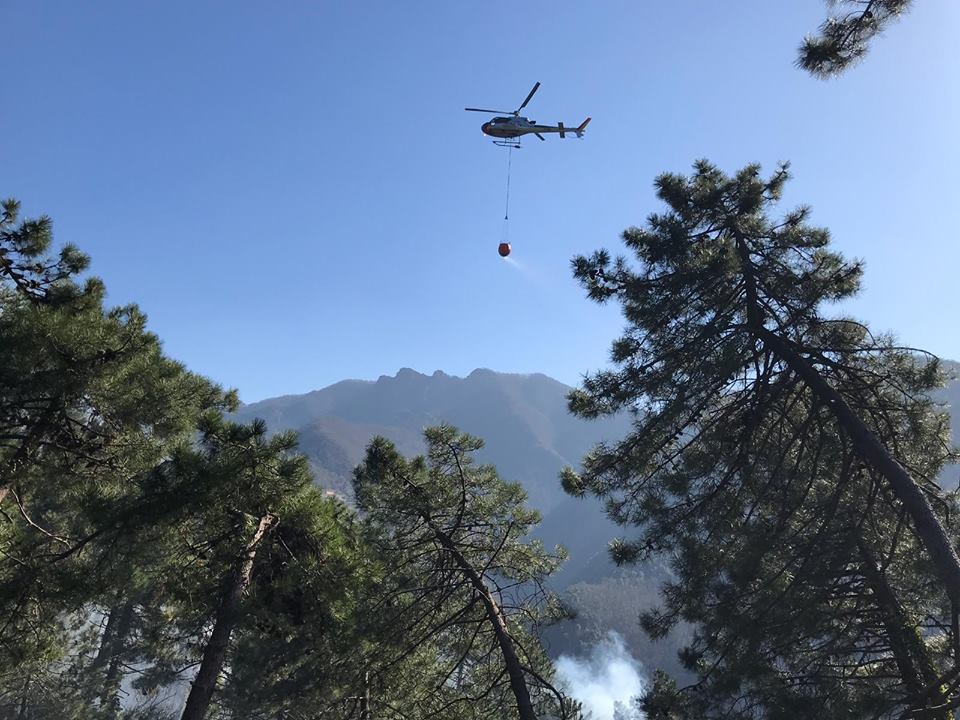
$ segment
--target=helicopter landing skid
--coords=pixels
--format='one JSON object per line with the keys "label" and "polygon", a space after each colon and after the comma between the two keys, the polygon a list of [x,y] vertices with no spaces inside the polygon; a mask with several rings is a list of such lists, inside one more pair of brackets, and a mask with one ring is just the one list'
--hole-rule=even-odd
{"label": "helicopter landing skid", "polygon": [[507,147],[517,149],[521,148],[520,140],[519,138],[511,140],[506,139],[498,140],[492,140],[493,144],[502,147]]}

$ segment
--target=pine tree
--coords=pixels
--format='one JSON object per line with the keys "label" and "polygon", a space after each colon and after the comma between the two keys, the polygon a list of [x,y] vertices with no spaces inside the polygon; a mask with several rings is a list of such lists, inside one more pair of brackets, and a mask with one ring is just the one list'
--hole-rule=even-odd
{"label": "pine tree", "polygon": [[49,257],[53,229],[50,219],[18,220],[19,205],[12,199],[3,203],[0,218],[0,513],[0,603],[5,621],[0,626],[0,687],[20,687],[24,669],[44,663],[59,676],[74,637],[67,626],[90,616],[102,599],[116,595],[117,569],[131,566],[122,550],[137,533],[177,503],[176,498],[158,496],[149,480],[152,470],[167,458],[172,448],[191,435],[202,412],[234,407],[236,397],[164,356],[157,338],[145,330],[146,318],[134,305],[106,310],[104,285],[96,278],[79,279],[89,260],[73,246],[65,246],[56,257]]}
{"label": "pine tree", "polygon": [[[791,427],[805,431],[793,444],[780,439],[759,447],[747,466],[734,455],[721,457],[733,448],[719,428],[709,446],[723,466],[739,461],[738,488],[719,489],[706,478],[678,504],[701,504],[701,511],[670,531],[673,577],[664,588],[664,609],[644,616],[645,627],[655,637],[660,637],[681,618],[695,626],[694,639],[683,653],[688,669],[700,675],[698,684],[684,690],[685,701],[699,703],[695,717],[748,717],[760,707],[766,717],[898,717],[904,713],[925,711],[927,717],[947,717],[930,709],[943,706],[949,698],[940,685],[956,662],[954,636],[942,595],[930,586],[935,575],[914,537],[904,529],[902,512],[885,497],[876,477],[837,436],[818,432],[807,407],[798,404]],[[675,472],[690,475],[695,469],[681,460]]]}
{"label": "pine tree", "polygon": [[234,718],[255,718],[341,716],[363,683],[365,666],[358,651],[364,643],[377,640],[361,633],[361,608],[368,597],[378,593],[377,577],[373,574],[374,559],[364,541],[356,515],[337,500],[311,484],[284,501],[283,514],[258,553],[259,568],[253,578],[245,604],[246,619],[232,650],[229,679],[220,698],[220,708]]}
{"label": "pine tree", "polygon": [[449,712],[485,717],[505,713],[527,720],[545,716],[570,716],[576,708],[552,686],[550,665],[535,636],[537,625],[559,615],[559,607],[541,583],[562,562],[562,550],[549,553],[527,535],[540,516],[524,506],[525,494],[519,485],[502,481],[491,466],[474,466],[471,454],[482,447],[482,442],[447,425],[426,429],[427,455],[406,461],[386,439],[374,439],[354,477],[357,503],[377,531],[376,542],[387,564],[386,594],[381,595],[380,612],[386,627],[392,627],[409,654],[431,645],[440,651],[440,678],[436,678],[434,698],[420,698],[419,703],[433,707],[429,714]]}
{"label": "pine tree", "polygon": [[[627,409],[635,415],[634,431],[619,445],[599,447],[585,459],[582,475],[566,470],[563,484],[576,495],[591,492],[607,499],[610,514],[621,523],[640,527],[640,538],[614,544],[615,558],[626,562],[657,551],[674,556],[677,581],[666,588],[666,614],[646,619],[654,635],[680,617],[699,624],[687,664],[713,679],[700,685],[719,698],[763,698],[763,704],[740,711],[816,712],[810,698],[819,696],[856,713],[886,712],[898,704],[927,709],[946,699],[938,685],[949,657],[932,637],[953,641],[951,614],[957,595],[956,557],[945,511],[952,505],[935,484],[942,463],[951,457],[945,418],[926,395],[940,380],[938,365],[850,320],[823,317],[820,306],[851,295],[858,285],[861,268],[827,249],[828,233],[806,225],[807,209],[790,212],[779,222],[767,217],[787,177],[785,166],[766,181],[754,165],[729,178],[702,161],[691,178],[663,174],[656,183],[669,212],[650,216],[647,229],[630,228],[623,237],[640,262],[639,270],[603,251],[573,260],[575,273],[595,300],[618,299],[629,326],[612,350],[618,369],[591,375],[571,398],[571,410],[587,417]],[[782,685],[790,667],[819,667],[801,693]],[[936,618],[936,633],[921,625],[927,617]],[[820,650],[798,660],[818,640]],[[837,626],[837,617],[858,618]]]}
{"label": "pine tree", "polygon": [[305,457],[295,454],[296,438],[291,432],[268,437],[263,422],[240,426],[212,414],[202,420],[199,446],[182,446],[164,469],[164,475],[173,486],[186,489],[178,516],[170,517],[181,543],[179,584],[168,586],[166,597],[157,598],[169,616],[167,627],[159,625],[153,643],[162,648],[165,635],[173,653],[158,665],[154,682],[173,679],[178,673],[172,666],[180,649],[199,662],[181,718],[199,720],[205,717],[237,638],[248,622],[247,596],[257,576],[273,534],[282,523],[286,503],[312,484]]}
{"label": "pine tree", "polygon": [[912,0],[829,0],[829,4],[837,9],[837,13],[829,16],[820,27],[818,35],[806,37],[800,49],[798,65],[815,76],[827,77],[841,73],[865,55],[872,40],[909,10]]}
{"label": "pine tree", "polygon": [[[0,221],[0,549],[0,709],[13,717],[73,717],[94,720],[164,715],[149,699],[139,710],[120,707],[121,687],[127,679],[148,698],[181,685],[192,667],[196,669],[184,717],[200,718],[213,712],[246,718],[343,710],[380,643],[397,643],[388,628],[361,626],[358,607],[372,608],[383,572],[349,510],[316,489],[290,433],[269,437],[262,422],[243,427],[224,421],[218,411],[233,407],[235,397],[165,357],[136,306],[106,310],[102,283],[77,280],[88,260],[71,246],[50,260],[51,221],[17,221],[18,206],[10,200]],[[410,663],[381,673],[396,688],[427,696],[426,679],[411,673]],[[438,661],[423,653],[424,667]]]}
{"label": "pine tree", "polygon": [[75,278],[90,262],[74,246],[65,246],[56,260],[46,256],[53,236],[49,217],[18,222],[19,204],[8,199],[0,216],[0,336],[4,341],[0,348],[0,504],[11,494],[32,493],[38,465],[58,470],[102,467],[118,461],[110,454],[121,449],[135,458],[155,462],[161,455],[164,440],[191,431],[201,410],[213,407],[231,408],[237,400],[205,379],[186,372],[181,365],[163,356],[157,338],[145,330],[146,318],[134,305],[104,310],[105,288],[100,281],[92,277],[80,285]]}

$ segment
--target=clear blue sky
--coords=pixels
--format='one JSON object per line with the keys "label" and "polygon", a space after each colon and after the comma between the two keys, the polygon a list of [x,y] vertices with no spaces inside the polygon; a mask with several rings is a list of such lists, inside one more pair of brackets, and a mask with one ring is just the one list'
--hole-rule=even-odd
{"label": "clear blue sky", "polygon": [[[815,221],[832,229],[838,249],[867,260],[866,291],[850,311],[911,344],[960,359],[957,304],[960,258],[956,227],[960,196],[960,2],[925,0],[874,45],[865,63],[830,83],[816,80],[794,68],[796,45],[826,14],[821,0],[660,0],[592,2],[186,2],[87,2],[4,0],[0,60],[5,82],[0,108],[0,195],[20,197],[26,214],[51,214],[58,242],[74,242],[90,254],[115,303],[138,302],[171,355],[240,392],[245,401],[314,389],[345,378],[375,378],[404,366],[463,375],[477,366],[512,372],[543,372],[569,383],[603,364],[622,323],[616,308],[590,305],[569,275],[570,257],[602,246],[618,248],[620,231],[658,208],[651,182],[663,170],[684,171],[703,156],[731,171],[750,161],[792,160],[795,177],[785,204],[811,203]],[[528,115],[542,122],[593,120],[585,140],[534,139],[514,155],[510,232],[516,265],[499,260],[507,154],[480,135],[484,115],[463,112],[464,105],[513,108],[537,80],[543,83]]]}

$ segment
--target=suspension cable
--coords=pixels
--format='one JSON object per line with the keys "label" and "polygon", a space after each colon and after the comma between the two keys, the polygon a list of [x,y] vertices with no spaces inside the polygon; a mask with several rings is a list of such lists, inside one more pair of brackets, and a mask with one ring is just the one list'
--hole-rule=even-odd
{"label": "suspension cable", "polygon": [[508,220],[509,210],[510,186],[510,182],[512,158],[512,152],[513,146],[511,145],[508,150],[508,163],[506,185],[506,199],[505,214],[504,221]]}

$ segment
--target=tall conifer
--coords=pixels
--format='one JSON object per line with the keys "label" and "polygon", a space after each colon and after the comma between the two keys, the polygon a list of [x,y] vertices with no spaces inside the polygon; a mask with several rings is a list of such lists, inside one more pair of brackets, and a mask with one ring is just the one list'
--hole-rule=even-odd
{"label": "tall conifer", "polygon": [[[616,369],[590,375],[571,397],[571,409],[586,417],[627,410],[635,416],[633,432],[618,445],[597,447],[584,461],[583,474],[564,471],[565,488],[577,495],[590,492],[606,498],[611,516],[624,524],[639,526],[641,537],[614,544],[615,558],[625,562],[659,550],[674,555],[678,581],[667,588],[667,616],[648,620],[651,631],[681,616],[704,627],[690,664],[699,669],[697,653],[724,660],[727,681],[751,683],[744,664],[733,672],[733,658],[720,640],[773,639],[776,626],[800,653],[808,638],[835,637],[822,658],[850,656],[869,635],[874,660],[894,664],[900,683],[880,693],[867,672],[861,700],[893,708],[901,701],[914,708],[935,706],[943,700],[939,684],[949,656],[912,641],[928,611],[943,628],[951,628],[951,606],[960,596],[960,580],[947,499],[935,482],[942,463],[952,457],[946,418],[926,394],[941,381],[938,365],[851,320],[824,315],[823,305],[855,293],[862,268],[828,249],[828,232],[808,225],[805,207],[775,219],[769,216],[788,176],[784,166],[767,180],[751,165],[730,178],[708,163],[700,161],[691,177],[666,174],[657,179],[658,196],[668,204],[667,213],[650,215],[646,228],[630,228],[622,236],[639,264],[601,252],[574,260],[574,271],[595,301],[619,300],[629,325],[612,347]],[[790,660],[779,651],[765,655],[754,647],[744,654],[781,680]],[[833,636],[827,628],[837,614],[862,612],[863,624]],[[814,674],[813,690],[824,692],[834,680],[849,693],[858,683],[830,672]],[[821,594],[840,582],[863,607],[838,606]],[[755,596],[760,606],[783,612],[779,626],[748,615]],[[917,541],[924,561],[904,549]],[[801,610],[806,624],[784,619]]]}
{"label": "tall conifer", "polygon": [[526,537],[540,516],[525,506],[525,494],[519,485],[501,480],[493,467],[475,465],[471,454],[482,447],[482,442],[447,425],[426,429],[427,455],[406,461],[386,439],[374,439],[355,475],[356,500],[377,532],[377,543],[389,566],[380,612],[395,629],[409,654],[439,638],[442,675],[436,682],[437,697],[423,699],[441,710],[448,708],[477,718],[503,712],[524,720],[547,716],[569,716],[577,712],[573,704],[553,687],[551,666],[536,637],[537,624],[558,616],[559,605],[541,583],[563,560],[562,549],[549,553],[539,543]]}

